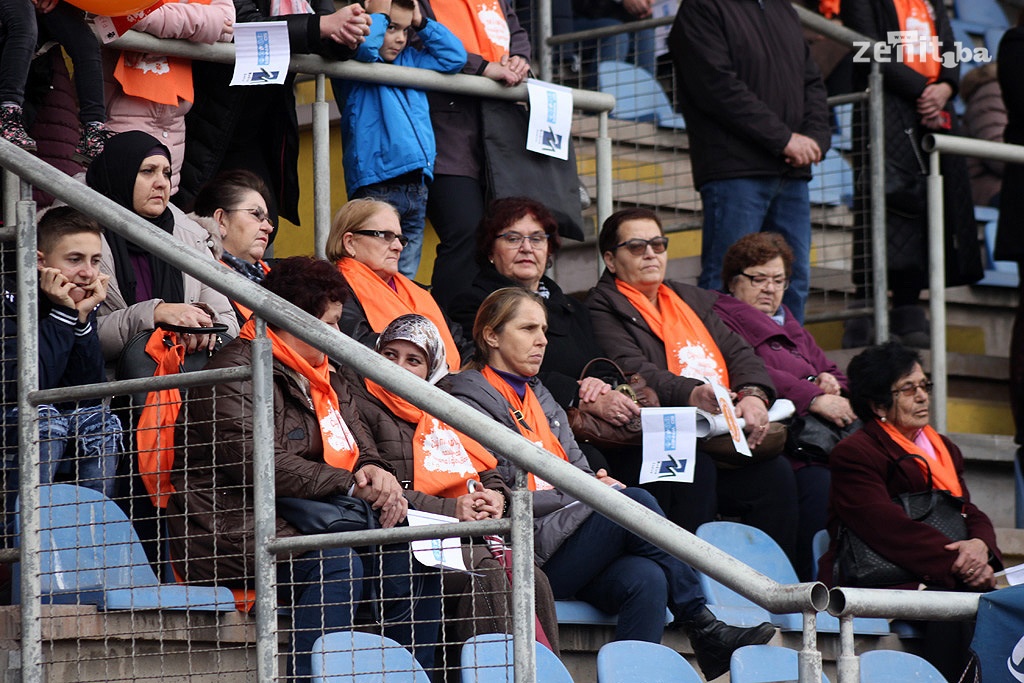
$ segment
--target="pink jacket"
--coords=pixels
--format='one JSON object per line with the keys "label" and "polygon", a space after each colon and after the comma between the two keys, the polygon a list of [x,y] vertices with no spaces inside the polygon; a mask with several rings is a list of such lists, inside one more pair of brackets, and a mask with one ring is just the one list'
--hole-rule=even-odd
{"label": "pink jacket", "polygon": [[[171,150],[172,172],[172,194],[177,191],[180,171],[185,152],[185,117],[192,104],[181,100],[177,106],[165,105],[125,94],[113,75],[121,50],[104,49],[104,75],[108,126],[116,132],[139,130],[149,133],[164,143]],[[209,5],[182,1],[166,3],[137,24],[132,28],[163,38],[182,39],[200,43],[211,44],[219,41],[228,42],[232,39],[231,33],[225,34],[225,21],[234,22],[235,16],[233,0],[210,0]],[[148,55],[151,62],[158,63],[163,57],[159,55]]]}

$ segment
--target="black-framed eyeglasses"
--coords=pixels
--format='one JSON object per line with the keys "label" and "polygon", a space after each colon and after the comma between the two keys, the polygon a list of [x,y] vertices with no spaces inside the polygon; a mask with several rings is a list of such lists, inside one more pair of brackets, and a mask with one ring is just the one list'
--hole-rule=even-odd
{"label": "black-framed eyeglasses", "polygon": [[363,229],[365,230],[354,230],[351,234],[373,237],[383,240],[389,244],[397,239],[403,248],[409,243],[409,238],[402,234],[389,231]]}
{"label": "black-framed eyeglasses", "polygon": [[771,282],[777,289],[786,290],[790,283],[789,278],[782,276],[753,275],[743,272],[739,272],[738,274],[748,279],[753,286],[759,289],[765,289]]}
{"label": "black-framed eyeglasses", "polygon": [[535,250],[547,244],[551,236],[546,233],[534,233],[526,236],[516,232],[508,232],[497,235],[496,239],[501,241],[510,248],[519,248],[526,240]]}
{"label": "black-framed eyeglasses", "polygon": [[907,383],[891,391],[893,395],[901,394],[905,397],[914,397],[919,389],[930,395],[933,388],[933,381],[925,381],[917,384]]}
{"label": "black-framed eyeglasses", "polygon": [[648,240],[638,239],[630,239],[615,245],[614,249],[625,248],[633,255],[638,256],[643,255],[649,245],[655,254],[665,253],[669,242],[669,238],[665,236],[659,236]]}
{"label": "black-framed eyeglasses", "polygon": [[268,213],[259,207],[241,207],[239,208],[223,209],[227,212],[246,212],[259,222],[267,222],[273,224]]}

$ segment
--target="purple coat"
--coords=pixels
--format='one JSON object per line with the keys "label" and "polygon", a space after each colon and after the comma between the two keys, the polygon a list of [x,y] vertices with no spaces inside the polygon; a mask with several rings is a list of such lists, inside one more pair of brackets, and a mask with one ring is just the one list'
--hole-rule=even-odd
{"label": "purple coat", "polygon": [[714,310],[727,326],[745,339],[763,361],[780,397],[792,400],[799,415],[807,415],[813,398],[824,393],[814,382],[806,378],[827,372],[835,376],[845,391],[848,387],[847,378],[832,361],[827,358],[810,333],[806,331],[784,304],[785,322],[781,327],[765,313],[727,294],[721,294],[714,305]]}

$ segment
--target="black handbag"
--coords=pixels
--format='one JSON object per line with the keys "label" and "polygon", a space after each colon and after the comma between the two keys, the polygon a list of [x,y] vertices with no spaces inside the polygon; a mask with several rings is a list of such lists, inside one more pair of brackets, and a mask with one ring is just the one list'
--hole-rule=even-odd
{"label": "black handbag", "polygon": [[[845,525],[841,525],[838,536],[835,573],[840,585],[863,587],[882,587],[921,581],[920,577],[880,555]],[[900,494],[891,499],[903,508],[908,517],[931,526],[952,541],[967,540],[968,534],[965,519],[962,512],[964,501],[947,491],[933,489],[930,467],[925,467],[928,474],[928,491]],[[909,454],[892,463],[890,471],[905,458],[915,458],[929,463],[919,455]]]}
{"label": "black handbag", "polygon": [[367,501],[356,497],[338,494],[324,500],[318,500],[290,497],[279,497],[276,501],[277,514],[303,534],[316,534],[373,529],[380,527],[378,514]]}
{"label": "black handbag", "polygon": [[841,428],[828,420],[822,419],[812,414],[802,416],[795,416],[789,426],[786,447],[787,454],[796,459],[806,462],[814,462],[827,464],[829,455],[838,442],[861,428],[862,424],[860,420],[855,420],[852,424]]}
{"label": "black handbag", "polygon": [[480,100],[486,183],[489,200],[523,195],[541,203],[550,211],[558,223],[558,231],[563,237],[579,241],[584,239],[580,189],[575,155],[571,140],[565,141],[568,146],[568,160],[563,160],[525,149],[529,127],[529,112],[523,104],[485,98]]}

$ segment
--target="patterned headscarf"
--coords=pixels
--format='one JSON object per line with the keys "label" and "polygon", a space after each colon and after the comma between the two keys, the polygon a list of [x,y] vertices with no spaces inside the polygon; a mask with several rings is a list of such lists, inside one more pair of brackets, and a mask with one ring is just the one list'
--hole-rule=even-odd
{"label": "patterned headscarf", "polygon": [[444,344],[436,325],[426,317],[416,314],[405,314],[394,319],[379,335],[375,348],[378,353],[390,342],[398,340],[410,342],[426,354],[428,367],[427,381],[431,384],[435,384],[449,373]]}

